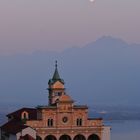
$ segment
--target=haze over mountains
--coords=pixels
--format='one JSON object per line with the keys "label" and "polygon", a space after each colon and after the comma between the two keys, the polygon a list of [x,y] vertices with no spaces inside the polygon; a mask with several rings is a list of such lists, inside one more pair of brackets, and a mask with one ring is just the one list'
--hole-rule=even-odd
{"label": "haze over mountains", "polygon": [[140,106],[140,101],[139,103],[140,95],[140,44],[128,44],[120,39],[109,37],[104,36],[96,41],[86,45],[82,47],[76,47],[70,48],[61,52],[43,52],[39,51],[31,54],[21,54],[5,56],[0,56],[0,63],[1,67],[0,72],[0,104],[4,105],[8,104],[12,106],[17,105],[34,106],[42,104],[47,104],[47,99],[48,95],[46,89],[48,80],[52,77],[54,70],[54,61],[58,59],[58,64],[60,76],[65,80],[67,91],[72,97],[74,99],[79,103],[91,105],[117,105],[136,106]]}

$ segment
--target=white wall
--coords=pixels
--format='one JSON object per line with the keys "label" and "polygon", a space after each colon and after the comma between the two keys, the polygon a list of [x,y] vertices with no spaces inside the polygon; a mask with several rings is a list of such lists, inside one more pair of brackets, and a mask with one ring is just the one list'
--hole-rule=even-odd
{"label": "white wall", "polygon": [[22,130],[23,131],[16,134],[17,140],[21,137],[19,136],[25,136],[27,134],[31,136],[35,139],[36,139],[36,131],[33,129],[29,127],[26,128]]}
{"label": "white wall", "polygon": [[102,140],[110,140],[110,133],[111,127],[109,126],[105,126],[103,127]]}
{"label": "white wall", "polygon": [[20,132],[16,134],[17,140],[19,140],[20,136],[21,136],[21,132]]}
{"label": "white wall", "polygon": [[28,134],[34,138],[36,139],[36,131],[33,129],[29,127],[28,127],[22,130],[22,136],[26,136],[24,135]]}

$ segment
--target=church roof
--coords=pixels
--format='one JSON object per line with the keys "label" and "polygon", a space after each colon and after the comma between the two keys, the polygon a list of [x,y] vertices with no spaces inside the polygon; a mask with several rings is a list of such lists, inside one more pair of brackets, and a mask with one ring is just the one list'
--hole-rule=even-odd
{"label": "church roof", "polygon": [[58,81],[59,81],[63,84],[64,84],[64,80],[62,79],[61,78],[58,71],[57,64],[57,60],[55,66],[55,71],[53,75],[52,79],[49,80],[48,84],[53,84]]}
{"label": "church roof", "polygon": [[73,105],[74,109],[88,109],[88,106],[86,105],[74,105],[74,107]]}
{"label": "church roof", "polygon": [[57,80],[61,79],[57,68],[57,64],[55,70],[52,80],[53,78],[53,80]]}
{"label": "church roof", "polygon": [[30,127],[22,124],[22,123],[15,121],[12,120],[12,121],[7,122],[7,123],[2,126],[1,125],[1,130],[10,134],[17,134],[17,133],[22,131],[24,129],[28,127]]}
{"label": "church roof", "polygon": [[60,102],[73,102],[73,101],[69,95],[61,95],[59,99]]}
{"label": "church roof", "polygon": [[37,109],[33,108],[22,108],[18,110],[7,115],[7,117],[10,117],[11,116],[16,119],[19,120],[21,119],[21,116],[22,112],[27,111],[25,112],[29,113],[29,120],[36,120],[37,118]]}
{"label": "church roof", "polygon": [[56,109],[57,108],[56,105],[52,106],[54,105],[48,106],[40,106],[40,105],[35,108],[40,109]]}
{"label": "church roof", "polygon": [[103,120],[103,118],[88,118],[88,120]]}

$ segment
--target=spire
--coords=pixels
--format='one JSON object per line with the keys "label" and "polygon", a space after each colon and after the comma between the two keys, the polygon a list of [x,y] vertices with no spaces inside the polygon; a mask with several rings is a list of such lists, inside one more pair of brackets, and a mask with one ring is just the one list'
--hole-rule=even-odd
{"label": "spire", "polygon": [[59,81],[63,84],[64,84],[64,80],[60,78],[59,72],[58,71],[58,67],[57,69],[58,65],[56,60],[55,63],[55,71],[53,76],[52,79],[49,80],[48,84],[53,84],[57,81]]}
{"label": "spire", "polygon": [[60,80],[61,79],[58,72],[57,65],[57,61],[55,61],[55,70],[52,80]]}

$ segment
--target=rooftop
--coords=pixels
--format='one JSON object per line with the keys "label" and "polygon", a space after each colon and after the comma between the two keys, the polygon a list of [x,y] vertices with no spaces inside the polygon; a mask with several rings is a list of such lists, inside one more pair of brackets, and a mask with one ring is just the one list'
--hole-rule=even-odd
{"label": "rooftop", "polygon": [[16,134],[21,131],[23,130],[21,129],[24,129],[28,127],[30,127],[22,124],[21,123],[21,122],[14,121],[10,121],[8,122],[2,126],[1,127],[2,131],[12,134]]}

